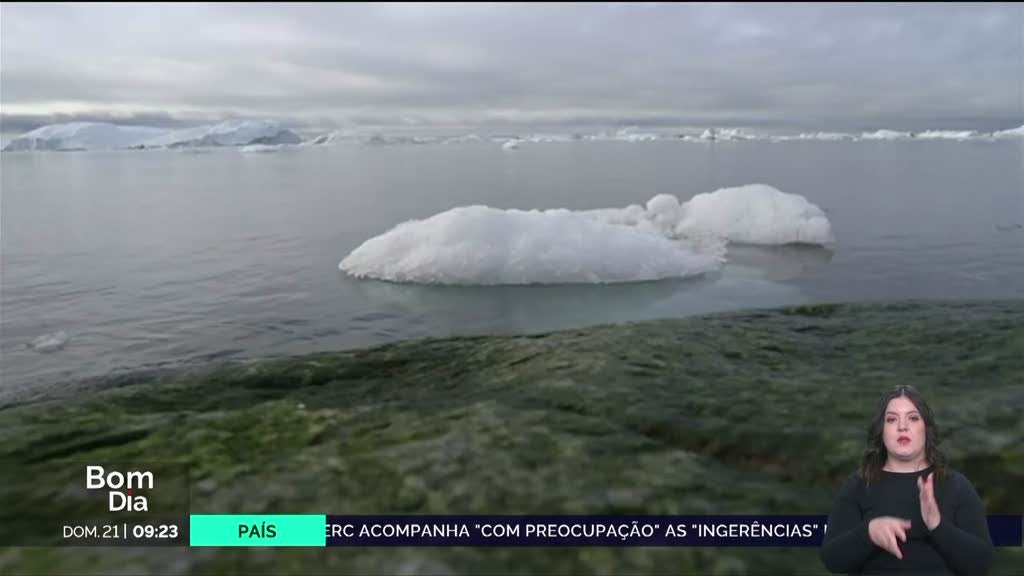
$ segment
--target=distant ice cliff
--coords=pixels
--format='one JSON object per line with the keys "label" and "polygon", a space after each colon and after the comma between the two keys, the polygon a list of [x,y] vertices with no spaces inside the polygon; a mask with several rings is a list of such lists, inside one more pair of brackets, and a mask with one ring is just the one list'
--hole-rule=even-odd
{"label": "distant ice cliff", "polygon": [[284,145],[301,143],[301,138],[280,122],[272,120],[230,120],[216,124],[176,130],[136,126],[125,126],[108,123],[90,122],[76,122],[43,126],[15,138],[5,147],[4,151],[27,150],[51,150],[56,151],[167,148],[210,146]]}

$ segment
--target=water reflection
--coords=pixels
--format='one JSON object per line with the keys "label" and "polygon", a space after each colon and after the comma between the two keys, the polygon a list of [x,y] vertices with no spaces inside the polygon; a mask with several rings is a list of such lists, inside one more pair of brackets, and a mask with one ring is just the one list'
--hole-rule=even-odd
{"label": "water reflection", "polygon": [[799,289],[758,275],[727,268],[722,271],[695,278],[619,284],[580,284],[513,286],[448,286],[405,284],[371,280],[356,281],[366,305],[362,313],[352,318],[352,327],[368,323],[380,325],[382,316],[408,325],[416,324],[427,333],[464,334],[531,333],[605,324],[679,317],[746,308],[797,304],[806,301]]}
{"label": "water reflection", "polygon": [[733,244],[729,246],[726,258],[730,266],[735,266],[754,269],[768,279],[775,281],[783,281],[800,277],[823,268],[831,262],[834,253],[827,248],[817,245],[793,244],[778,246],[766,246]]}

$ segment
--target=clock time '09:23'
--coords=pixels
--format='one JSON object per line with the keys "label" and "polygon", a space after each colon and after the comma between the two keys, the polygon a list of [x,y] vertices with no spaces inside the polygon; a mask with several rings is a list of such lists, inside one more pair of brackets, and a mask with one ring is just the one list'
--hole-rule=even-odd
{"label": "clock time '09:23'", "polygon": [[123,524],[85,525],[63,525],[63,539],[177,539],[180,532],[177,524],[163,524],[159,525],[147,524],[135,524],[121,523]]}

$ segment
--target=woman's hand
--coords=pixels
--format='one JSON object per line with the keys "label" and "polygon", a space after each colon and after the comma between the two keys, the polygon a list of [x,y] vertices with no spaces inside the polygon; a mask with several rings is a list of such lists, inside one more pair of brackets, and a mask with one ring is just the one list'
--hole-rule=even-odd
{"label": "woman's hand", "polygon": [[919,477],[918,484],[920,495],[920,503],[921,515],[924,522],[929,531],[933,530],[937,527],[941,520],[940,512],[934,494],[934,471],[928,475],[926,479]]}
{"label": "woman's hand", "polygon": [[876,545],[883,549],[888,551],[898,558],[902,560],[903,557],[898,545],[898,541],[907,542],[906,531],[910,529],[911,525],[911,521],[906,519],[887,516],[876,518],[870,521],[868,528],[870,540]]}

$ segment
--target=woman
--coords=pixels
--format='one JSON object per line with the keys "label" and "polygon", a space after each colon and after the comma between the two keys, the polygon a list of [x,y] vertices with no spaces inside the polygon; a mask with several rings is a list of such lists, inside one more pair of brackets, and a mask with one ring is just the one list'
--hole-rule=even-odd
{"label": "woman", "polygon": [[884,396],[868,432],[868,442],[859,472],[852,475],[844,482],[832,508],[820,554],[828,570],[835,573],[893,573],[985,575],[991,563],[992,547],[984,506],[972,484],[961,474],[947,467],[945,458],[939,447],[938,429],[931,410],[918,391],[911,386],[899,386]]}

